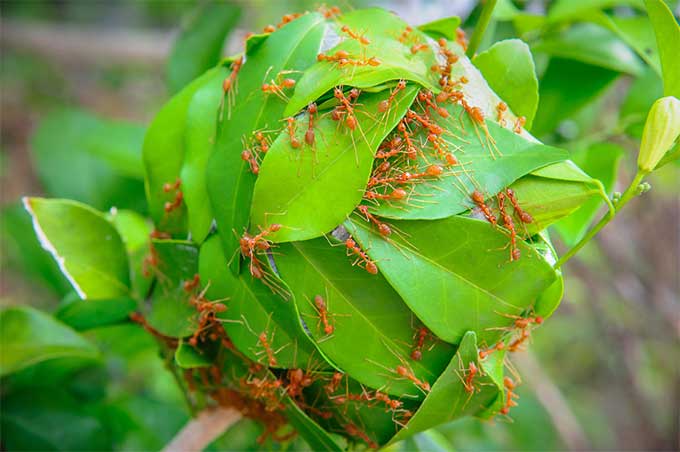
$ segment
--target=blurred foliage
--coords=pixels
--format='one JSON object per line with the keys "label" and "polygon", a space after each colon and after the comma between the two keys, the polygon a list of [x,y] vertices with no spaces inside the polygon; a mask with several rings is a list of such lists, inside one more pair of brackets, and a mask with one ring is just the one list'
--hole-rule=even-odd
{"label": "blurred foliage", "polygon": [[[534,335],[532,349],[547,375],[560,389],[585,436],[585,449],[646,448],[678,449],[676,425],[679,350],[677,346],[678,273],[677,198],[680,167],[675,162],[650,177],[655,200],[642,199],[612,225],[599,242],[589,243],[565,269],[566,299],[547,327]],[[1,222],[2,304],[26,304],[57,311],[57,329],[99,351],[99,360],[43,355],[39,362],[2,379],[1,442],[3,449],[161,449],[190,416],[174,375],[163,364],[168,359],[149,335],[117,313],[109,326],[79,324],[69,285],[32,233],[30,218],[14,199],[4,199]],[[662,22],[663,31],[672,28],[663,5],[650,1],[557,1],[528,11],[524,2],[500,1],[480,52],[502,39],[518,38],[526,42],[537,63],[539,102],[532,133],[545,142],[570,149],[573,159],[612,194],[634,171],[637,149],[649,106],[665,92],[677,95],[672,71],[658,62],[678,44],[658,43],[649,23]],[[75,109],[98,104],[77,94],[64,69],[36,56],[3,50],[2,85],[11,95],[3,103],[2,184],[27,184],[15,170],[22,161],[31,166],[27,192],[79,199],[105,211],[115,205],[145,213],[141,172],[141,141],[145,128],[134,123],[108,120],[102,116]],[[512,420],[485,422],[464,418],[389,447],[398,450],[532,450],[561,449],[569,446],[558,426],[562,414],[535,396],[541,395],[540,383],[531,377],[519,388],[520,406],[512,410]],[[83,2],[27,2],[17,0],[3,2],[3,17],[94,24],[105,27],[176,27],[179,18],[196,15],[194,2],[140,2],[130,0],[83,8]],[[247,3],[241,25],[257,29],[290,11],[306,9],[312,2]],[[208,450],[252,450],[261,426],[244,419],[215,441]],[[88,95],[114,92],[142,77],[157,80],[162,67],[147,75],[128,68],[96,69],[95,85],[105,87]],[[574,243],[600,211],[594,201],[554,226],[561,243]],[[154,101],[134,99],[124,106],[125,116],[136,119],[164,103],[154,81]],[[477,6],[462,23],[470,31],[480,14]],[[39,118],[27,147],[28,119]],[[9,321],[1,322],[0,336],[11,333]],[[43,317],[29,308],[20,308],[30,316]],[[648,21],[645,6],[655,9]],[[669,1],[670,11],[677,11],[677,4]],[[294,443],[294,450],[305,448],[303,443]],[[8,104],[16,111],[6,115]]]}

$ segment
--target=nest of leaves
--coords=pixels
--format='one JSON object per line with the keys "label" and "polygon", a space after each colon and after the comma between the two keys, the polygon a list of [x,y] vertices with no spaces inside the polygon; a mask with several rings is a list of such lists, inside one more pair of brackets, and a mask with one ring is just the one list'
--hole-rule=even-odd
{"label": "nest of leaves", "polygon": [[[113,294],[132,294],[141,302],[133,319],[152,333],[182,372],[191,403],[200,409],[207,393],[216,404],[233,407],[267,425],[262,439],[286,440],[297,431],[315,449],[340,450],[341,438],[377,447],[469,414],[484,419],[505,415],[516,403],[515,386],[520,381],[507,356],[527,345],[531,331],[555,310],[562,296],[562,281],[545,228],[601,193],[599,185],[570,162],[566,151],[538,143],[526,130],[536,110],[536,81],[530,54],[522,43],[513,40],[516,62],[525,62],[530,95],[517,95],[496,83],[494,90],[508,94],[504,101],[489,87],[499,56],[490,52],[476,56],[474,65],[465,55],[466,42],[455,17],[413,28],[391,13],[379,9],[359,10],[342,15],[332,9],[285,17],[281,24],[247,38],[244,53],[229,59],[192,82],[165,105],[148,129],[144,147],[147,198],[154,225],[152,232],[126,212],[114,212],[106,218],[77,204],[31,199],[26,204],[46,237],[58,226],[40,220],[49,209],[77,210],[107,224],[108,243],[96,242],[98,247],[118,247],[108,259],[112,279],[120,282]],[[64,266],[78,289],[80,266]],[[151,242],[131,239],[150,232]]]}

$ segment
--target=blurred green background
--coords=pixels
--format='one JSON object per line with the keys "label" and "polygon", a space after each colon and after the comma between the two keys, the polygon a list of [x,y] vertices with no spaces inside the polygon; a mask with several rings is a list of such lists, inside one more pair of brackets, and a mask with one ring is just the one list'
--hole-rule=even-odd
{"label": "blurred green background", "polygon": [[[69,295],[69,286],[35,240],[29,220],[18,204],[22,195],[42,195],[79,199],[105,211],[113,205],[145,212],[140,152],[145,126],[173,90],[172,70],[166,63],[182,25],[191,20],[201,2],[125,0],[115,1],[1,1],[0,130],[0,176],[2,208],[0,306],[28,304],[53,313]],[[680,238],[679,166],[671,163],[651,176],[652,191],[633,201],[601,235],[565,266],[565,298],[557,313],[532,336],[532,346],[513,361],[524,381],[519,390],[520,404],[507,419],[484,422],[471,419],[455,422],[413,439],[403,449],[440,450],[652,449],[679,450],[680,405]],[[540,82],[540,107],[531,133],[545,141],[569,149],[578,163],[617,190],[625,188],[634,173],[639,138],[647,109],[662,92],[660,76],[654,71],[653,34],[639,1],[511,1],[500,2],[480,51],[498,40],[517,36],[531,45]],[[162,447],[188,418],[171,374],[166,371],[153,341],[134,325],[118,325],[85,332],[104,352],[97,362],[63,381],[48,365],[30,369],[2,382],[1,444],[4,451],[11,431],[11,449],[34,445],[26,438],[41,438],[41,449],[58,443],[60,448],[155,449]],[[222,52],[225,56],[240,51],[245,33],[279,21],[282,14],[314,8],[319,4],[308,0],[232,2],[231,29]],[[476,1],[425,1],[339,2],[342,9],[372,5],[385,6],[415,24],[451,15],[461,15],[466,30],[474,25],[480,10]],[[215,442],[213,449],[250,449],[260,427],[244,420]],[[610,165],[599,168],[595,154],[609,156]],[[554,235],[559,249],[565,250],[557,229]],[[618,163],[618,181],[614,182],[611,171]],[[603,14],[616,24],[605,27]]]}

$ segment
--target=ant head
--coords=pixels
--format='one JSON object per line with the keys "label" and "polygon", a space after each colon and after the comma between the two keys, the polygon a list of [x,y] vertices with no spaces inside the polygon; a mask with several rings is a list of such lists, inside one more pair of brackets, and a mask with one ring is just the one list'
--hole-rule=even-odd
{"label": "ant head", "polygon": [[269,230],[272,232],[276,232],[280,230],[282,226],[283,225],[279,224],[275,223],[275,224],[270,225]]}
{"label": "ant head", "polygon": [[543,323],[544,320],[543,317],[539,316],[536,316],[535,319],[535,323],[539,325]]}

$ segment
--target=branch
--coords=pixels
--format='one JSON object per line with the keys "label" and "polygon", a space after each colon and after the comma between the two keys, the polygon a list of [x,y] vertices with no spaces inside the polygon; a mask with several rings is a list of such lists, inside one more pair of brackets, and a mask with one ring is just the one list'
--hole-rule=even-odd
{"label": "branch", "polygon": [[233,424],[241,418],[241,414],[236,409],[219,407],[214,409],[207,409],[201,412],[197,417],[190,420],[164,448],[162,452],[177,452],[202,451],[206,447]]}

